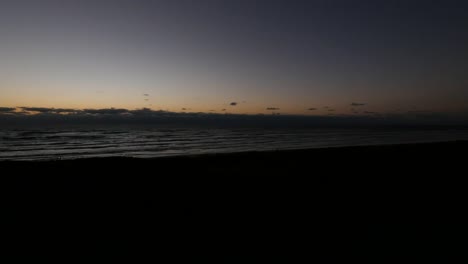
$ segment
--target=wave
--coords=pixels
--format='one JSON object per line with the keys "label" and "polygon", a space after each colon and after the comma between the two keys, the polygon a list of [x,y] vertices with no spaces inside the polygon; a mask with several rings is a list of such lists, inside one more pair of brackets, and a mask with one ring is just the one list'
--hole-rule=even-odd
{"label": "wave", "polygon": [[80,129],[68,130],[7,130],[0,131],[0,160],[35,160],[68,159],[120,156],[146,158],[179,155],[186,155],[206,153],[221,153],[245,151],[258,151],[344,146],[444,141],[451,140],[468,140],[468,133],[467,129],[451,130],[406,130],[400,129],[385,130],[377,129],[373,130],[333,129],[302,129],[298,130],[288,129],[272,130],[250,129],[159,129],[124,129],[112,130],[108,129],[100,130]]}

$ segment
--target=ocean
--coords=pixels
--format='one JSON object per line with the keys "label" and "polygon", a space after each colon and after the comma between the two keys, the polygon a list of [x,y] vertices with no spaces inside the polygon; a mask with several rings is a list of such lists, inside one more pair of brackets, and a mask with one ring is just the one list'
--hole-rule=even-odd
{"label": "ocean", "polygon": [[45,128],[43,129],[0,129],[0,160],[48,160],[108,157],[124,157],[147,158],[215,153],[224,153],[297,149],[390,144],[468,140],[468,129],[454,128],[411,129],[405,128],[392,129],[386,128],[363,129],[321,128],[293,129],[250,129],[166,128],[118,128],[88,129],[80,128],[58,129]]}

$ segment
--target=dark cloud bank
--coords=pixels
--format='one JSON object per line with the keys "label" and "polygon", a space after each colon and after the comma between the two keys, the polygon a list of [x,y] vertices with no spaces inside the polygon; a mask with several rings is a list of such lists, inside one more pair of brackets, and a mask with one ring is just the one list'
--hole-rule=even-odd
{"label": "dark cloud bank", "polygon": [[127,124],[150,125],[197,126],[230,127],[303,127],[326,126],[344,126],[348,127],[369,126],[393,126],[398,125],[407,126],[430,125],[468,125],[468,114],[451,115],[426,112],[395,114],[363,115],[306,116],[294,115],[278,115],[264,114],[252,115],[232,114],[200,113],[180,113],[157,110],[153,110],[146,108],[133,110],[118,108],[94,109],[70,109],[35,107],[22,107],[16,108],[0,107],[0,125],[4,127],[19,126],[35,126],[68,124],[73,125],[89,124],[90,125]]}
{"label": "dark cloud bank", "polygon": [[0,113],[8,113],[12,112],[16,110],[16,108],[0,107]]}

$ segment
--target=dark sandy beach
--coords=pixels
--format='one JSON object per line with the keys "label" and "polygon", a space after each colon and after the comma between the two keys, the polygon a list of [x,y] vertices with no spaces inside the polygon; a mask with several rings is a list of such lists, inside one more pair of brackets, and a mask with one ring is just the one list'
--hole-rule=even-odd
{"label": "dark sandy beach", "polygon": [[400,261],[449,261],[466,256],[468,230],[464,216],[466,205],[466,156],[468,142],[458,142],[321,149],[212,155],[150,159],[113,158],[39,162],[0,162],[1,176],[3,237],[7,244],[3,256],[14,257],[9,263],[51,261],[90,263],[132,262],[140,263],[149,258],[152,262],[173,263],[291,263],[303,262],[334,263],[338,261],[354,261],[378,263]]}

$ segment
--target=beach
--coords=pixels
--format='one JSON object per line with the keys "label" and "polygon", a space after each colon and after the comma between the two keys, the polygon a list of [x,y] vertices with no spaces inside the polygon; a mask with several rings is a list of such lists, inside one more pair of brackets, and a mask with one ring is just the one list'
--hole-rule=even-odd
{"label": "beach", "polygon": [[0,263],[38,263],[215,264],[402,263],[468,263],[467,171],[468,131],[468,1],[394,1],[210,0],[68,1],[0,0],[0,243]]}
{"label": "beach", "polygon": [[149,159],[113,158],[42,161],[0,161],[0,167],[4,172],[1,178],[5,220],[7,247],[5,252],[12,254],[17,262],[36,260],[72,262],[140,262],[148,258],[153,261],[200,263],[289,263],[307,260],[329,263],[355,260],[365,262],[448,260],[457,258],[467,243],[463,204],[466,199],[465,152],[468,146],[466,141],[277,151],[198,155]]}

